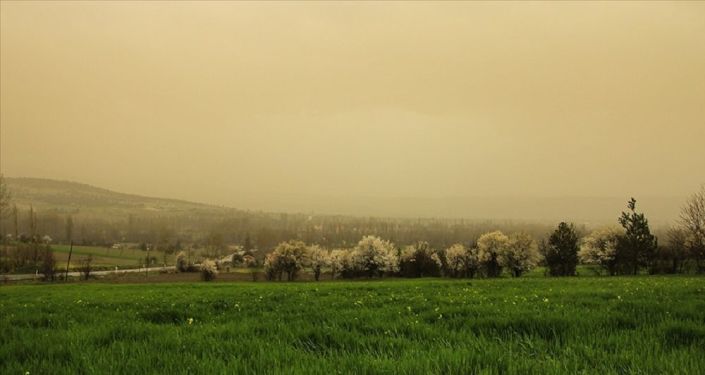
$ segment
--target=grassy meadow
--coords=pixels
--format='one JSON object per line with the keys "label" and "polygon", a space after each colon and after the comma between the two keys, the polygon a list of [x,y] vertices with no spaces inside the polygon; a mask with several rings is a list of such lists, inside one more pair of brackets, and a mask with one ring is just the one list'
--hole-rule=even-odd
{"label": "grassy meadow", "polygon": [[[109,247],[79,246],[74,245],[72,251],[70,268],[77,268],[81,259],[89,255],[93,256],[93,266],[111,269],[116,266],[120,268],[138,268],[143,266],[148,252],[138,249],[114,249]],[[70,247],[67,245],[52,245],[52,249],[58,266],[60,270],[65,268],[69,253]],[[162,264],[164,260],[164,253],[157,251],[150,251],[149,255],[157,259],[158,265]],[[166,259],[168,264],[173,264],[174,254],[167,254]]]}
{"label": "grassy meadow", "polygon": [[0,287],[0,374],[59,374],[226,373],[249,374],[278,373],[322,374],[356,373],[455,374],[572,374],[705,374],[705,277],[577,277],[480,280],[396,279],[351,282],[119,284],[21,285]]}

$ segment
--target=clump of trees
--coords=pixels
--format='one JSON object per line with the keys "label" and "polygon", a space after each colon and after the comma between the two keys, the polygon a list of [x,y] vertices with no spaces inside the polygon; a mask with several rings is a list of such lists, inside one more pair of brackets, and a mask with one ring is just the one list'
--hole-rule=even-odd
{"label": "clump of trees", "polygon": [[627,203],[628,211],[622,213],[618,221],[622,228],[614,226],[597,229],[582,239],[579,254],[580,259],[583,263],[600,265],[609,275],[628,274],[636,275],[640,269],[646,267],[650,269],[655,259],[657,248],[657,238],[651,233],[648,222],[643,213],[636,212],[636,200],[632,198]]}

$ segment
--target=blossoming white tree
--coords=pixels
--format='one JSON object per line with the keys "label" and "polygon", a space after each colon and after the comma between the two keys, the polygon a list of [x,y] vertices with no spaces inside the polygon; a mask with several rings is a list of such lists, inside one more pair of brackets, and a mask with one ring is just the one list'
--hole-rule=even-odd
{"label": "blossoming white tree", "polygon": [[399,259],[396,249],[392,243],[375,236],[365,236],[358,242],[351,255],[351,266],[360,271],[364,272],[370,277],[377,275],[382,275],[387,272],[397,272],[399,269]]}
{"label": "blossoming white tree", "polygon": [[331,269],[331,277],[334,278],[337,274],[342,272],[348,267],[348,263],[350,251],[345,249],[335,249],[330,252],[329,258],[329,262]]}
{"label": "blossoming white tree", "polygon": [[499,262],[501,266],[509,269],[514,277],[519,277],[525,272],[529,271],[537,265],[540,257],[537,244],[531,236],[525,233],[515,233],[510,235],[506,245],[502,247],[499,253]]}
{"label": "blossoming white tree", "polygon": [[408,246],[401,252],[400,263],[400,267],[403,275],[410,277],[437,276],[442,268],[443,264],[438,252],[430,246],[428,242],[420,241],[412,245]]}
{"label": "blossoming white tree", "polygon": [[500,231],[496,231],[482,234],[477,242],[478,252],[478,258],[484,267],[488,277],[496,277],[500,275],[502,270],[501,264],[499,262],[499,254],[503,252],[509,241],[508,237]]}
{"label": "blossoming white tree", "polygon": [[188,270],[189,266],[187,256],[185,252],[184,251],[180,251],[176,256],[175,264],[175,268],[177,272],[185,272]]}
{"label": "blossoming white tree", "polygon": [[201,272],[201,276],[204,281],[210,281],[214,279],[218,273],[216,262],[207,258],[206,260],[202,261],[200,267]]}
{"label": "blossoming white tree", "polygon": [[594,231],[589,235],[583,238],[578,255],[581,261],[588,264],[596,264],[601,266],[607,270],[610,275],[614,275],[617,271],[619,238],[625,233],[621,228],[614,226],[609,226]]}
{"label": "blossoming white tree", "polygon": [[297,274],[305,265],[307,258],[308,247],[302,241],[294,240],[280,243],[272,252],[265,257],[265,268],[269,279],[273,279],[276,275],[280,280],[282,273],[286,273],[288,282],[294,280]]}
{"label": "blossoming white tree", "polygon": [[450,275],[454,277],[473,277],[480,265],[477,248],[468,249],[462,244],[454,244],[446,250],[445,254],[446,258],[446,264]]}
{"label": "blossoming white tree", "polygon": [[330,263],[330,257],[328,251],[322,248],[318,245],[312,245],[308,247],[307,262],[311,269],[314,275],[314,280],[319,281],[322,268],[327,267]]}

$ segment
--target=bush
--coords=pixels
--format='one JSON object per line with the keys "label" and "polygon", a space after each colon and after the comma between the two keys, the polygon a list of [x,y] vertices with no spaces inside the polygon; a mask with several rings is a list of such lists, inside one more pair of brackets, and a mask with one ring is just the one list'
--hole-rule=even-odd
{"label": "bush", "polygon": [[201,273],[201,277],[203,281],[211,281],[215,279],[218,273],[217,266],[215,262],[209,259],[205,259],[201,264],[200,269]]}

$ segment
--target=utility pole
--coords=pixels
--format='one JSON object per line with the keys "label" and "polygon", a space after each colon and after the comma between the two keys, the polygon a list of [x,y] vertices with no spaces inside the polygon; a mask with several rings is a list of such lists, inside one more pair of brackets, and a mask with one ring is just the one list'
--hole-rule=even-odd
{"label": "utility pole", "polygon": [[72,253],[73,242],[71,239],[70,244],[70,249],[68,258],[67,263],[65,277],[65,281],[68,281],[68,275],[70,262]]}

